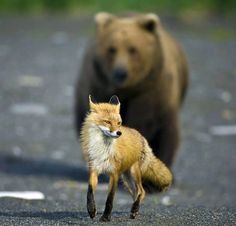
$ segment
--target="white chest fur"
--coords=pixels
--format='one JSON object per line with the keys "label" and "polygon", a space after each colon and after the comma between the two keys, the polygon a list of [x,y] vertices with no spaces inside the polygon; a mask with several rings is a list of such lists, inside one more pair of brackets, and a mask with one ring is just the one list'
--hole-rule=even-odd
{"label": "white chest fur", "polygon": [[89,130],[89,147],[88,151],[89,155],[89,164],[92,168],[96,170],[98,174],[103,173],[107,173],[112,172],[114,168],[111,161],[110,160],[114,155],[114,151],[113,144],[114,140],[113,138],[105,137],[99,128],[95,126],[96,127],[91,127]]}

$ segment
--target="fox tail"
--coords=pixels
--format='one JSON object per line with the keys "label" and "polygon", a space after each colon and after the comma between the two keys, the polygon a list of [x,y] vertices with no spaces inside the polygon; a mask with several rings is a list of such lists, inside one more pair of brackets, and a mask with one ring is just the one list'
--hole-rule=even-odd
{"label": "fox tail", "polygon": [[143,158],[142,158],[140,163],[142,179],[144,183],[147,182],[151,182],[153,185],[158,187],[161,191],[166,190],[167,190],[172,183],[173,178],[172,174],[166,165],[159,159],[155,156],[154,155],[152,150],[145,139],[144,140],[144,147]]}

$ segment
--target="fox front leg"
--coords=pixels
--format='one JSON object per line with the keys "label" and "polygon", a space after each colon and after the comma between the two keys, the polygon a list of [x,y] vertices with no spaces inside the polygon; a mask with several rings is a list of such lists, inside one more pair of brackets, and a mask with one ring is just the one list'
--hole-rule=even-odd
{"label": "fox front leg", "polygon": [[106,202],[105,209],[102,216],[101,215],[100,221],[106,222],[111,220],[111,213],[113,206],[113,202],[115,193],[117,186],[118,180],[118,176],[116,175],[112,175],[110,176],[109,185],[109,191],[108,196]]}
{"label": "fox front leg", "polygon": [[90,218],[94,218],[96,215],[96,206],[95,202],[94,195],[96,188],[98,179],[97,178],[97,173],[94,171],[90,171],[89,176],[89,182],[87,194],[87,208]]}

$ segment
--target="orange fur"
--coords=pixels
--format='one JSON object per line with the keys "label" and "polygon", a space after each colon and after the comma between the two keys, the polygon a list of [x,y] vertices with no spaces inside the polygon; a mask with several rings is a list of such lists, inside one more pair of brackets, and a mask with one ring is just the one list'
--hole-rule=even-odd
{"label": "orange fur", "polygon": [[91,112],[87,116],[85,121],[83,127],[81,134],[81,144],[84,156],[87,162],[89,163],[89,151],[88,153],[89,145],[89,127],[92,125],[99,126],[97,125],[107,126],[111,131],[120,130],[123,134],[117,139],[113,139],[113,143],[112,147],[115,149],[115,153],[110,159],[111,163],[114,164],[115,170],[119,175],[124,172],[130,169],[134,163],[139,162],[140,169],[142,170],[142,175],[143,179],[153,180],[156,185],[161,186],[167,187],[171,184],[172,176],[168,168],[158,159],[153,155],[151,149],[148,144],[145,138],[137,131],[133,129],[123,126],[117,124],[122,121],[119,112],[120,106],[104,103],[95,104],[90,101],[90,106]]}
{"label": "orange fur", "polygon": [[[120,107],[120,103],[116,104],[104,103],[95,104],[90,100],[90,112],[86,118],[81,131],[81,145],[84,156],[87,162],[90,174],[89,183],[95,192],[97,181],[97,176],[101,173],[106,173],[110,175],[109,192],[113,191],[116,188],[118,179],[122,174],[129,172],[135,183],[135,189],[130,187],[130,181],[124,176],[125,184],[135,200],[141,201],[145,196],[145,192],[142,185],[142,179],[151,181],[155,185],[159,187],[163,190],[169,187],[172,181],[172,175],[168,168],[158,159],[154,155],[146,140],[138,131],[121,125]],[[110,137],[110,134],[115,136],[118,132],[123,134],[118,137]]]}

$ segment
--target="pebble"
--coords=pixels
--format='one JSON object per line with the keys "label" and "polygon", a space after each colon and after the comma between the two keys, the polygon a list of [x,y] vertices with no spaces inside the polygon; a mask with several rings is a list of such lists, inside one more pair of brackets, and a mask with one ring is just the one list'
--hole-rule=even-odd
{"label": "pebble", "polygon": [[231,125],[227,126],[221,125],[223,126],[213,126],[210,128],[210,132],[212,135],[219,136],[229,136],[236,135],[236,125]]}
{"label": "pebble", "polygon": [[38,76],[28,75],[23,75],[18,77],[18,82],[19,86],[24,87],[41,87],[43,84],[43,78]]}
{"label": "pebble", "polygon": [[167,206],[173,205],[172,204],[170,197],[171,196],[165,196],[161,199],[161,203],[164,205]]}
{"label": "pebble", "polygon": [[38,103],[15,103],[17,104],[13,104],[10,108],[10,112],[13,114],[27,115],[31,115],[42,116],[48,114],[48,109],[46,105]]}

